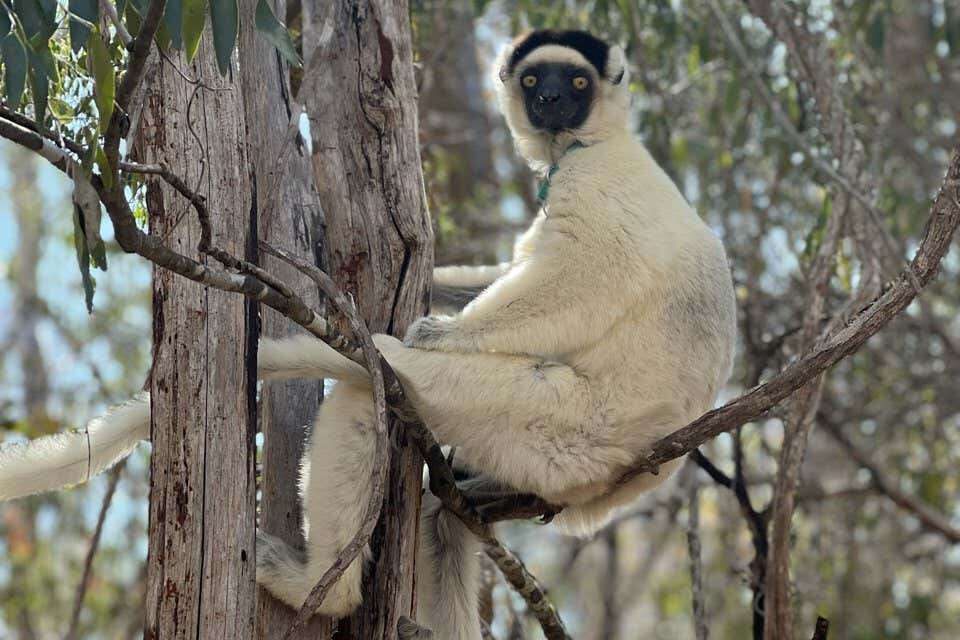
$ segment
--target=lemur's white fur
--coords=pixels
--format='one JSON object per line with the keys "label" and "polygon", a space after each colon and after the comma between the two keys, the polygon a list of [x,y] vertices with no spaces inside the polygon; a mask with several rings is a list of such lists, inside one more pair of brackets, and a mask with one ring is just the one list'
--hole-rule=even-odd
{"label": "lemur's white fur", "polygon": [[149,439],[150,409],[147,394],[140,394],[130,401],[113,408],[107,413],[90,421],[84,431],[72,430],[33,440],[28,443],[16,443],[0,448],[0,501],[80,483],[100,473],[131,453],[141,440]]}
{"label": "lemur's white fur", "polygon": [[[442,443],[457,447],[458,459],[485,477],[566,506],[555,523],[581,535],[593,531],[641,492],[663,481],[675,465],[619,486],[615,480],[653,442],[710,409],[730,372],[735,328],[734,296],[723,247],[638,140],[627,133],[628,80],[612,81],[626,70],[622,51],[612,47],[604,79],[577,52],[553,45],[536,48],[501,86],[500,101],[520,153],[537,169],[556,163],[547,205],[518,243],[512,263],[494,268],[437,270],[443,284],[491,285],[456,316],[421,318],[411,327],[405,344],[389,336],[375,335],[375,344],[397,372],[418,413]],[[374,442],[371,395],[366,371],[316,339],[301,337],[282,341],[262,340],[260,350],[261,377],[333,377],[340,381],[319,409],[303,474],[302,491],[308,531],[305,554],[262,534],[257,549],[257,579],[283,600],[296,607],[357,529],[369,493]],[[477,609],[478,543],[460,523],[428,497],[423,511],[418,565],[419,621],[442,640],[479,640]],[[539,59],[574,62],[592,76],[599,92],[581,129],[552,136],[529,125],[518,83],[524,67]],[[0,454],[0,497],[10,497],[84,480],[87,446],[76,437],[2,450]],[[136,438],[144,437],[148,411],[144,401],[110,428],[96,427],[93,440],[111,440],[91,466],[95,472],[128,451]],[[318,611],[341,616],[360,603],[360,560],[348,569]],[[586,146],[563,153],[575,139]]]}

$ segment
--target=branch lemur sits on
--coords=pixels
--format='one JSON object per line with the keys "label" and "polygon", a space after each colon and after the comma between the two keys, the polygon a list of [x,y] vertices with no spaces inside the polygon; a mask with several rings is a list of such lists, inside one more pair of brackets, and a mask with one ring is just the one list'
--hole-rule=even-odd
{"label": "branch lemur sits on", "polygon": [[[403,342],[386,335],[375,335],[375,344],[396,371],[418,413],[441,442],[456,447],[458,459],[482,477],[565,506],[554,524],[577,535],[593,532],[640,493],[662,482],[677,464],[619,485],[616,479],[652,443],[711,409],[730,372],[735,334],[735,300],[723,247],[639,141],[628,133],[629,91],[623,50],[580,31],[535,31],[516,40],[502,55],[498,78],[500,103],[520,153],[544,178],[542,211],[517,244],[511,263],[490,267],[437,268],[434,279],[438,287],[482,290],[457,316],[426,316],[413,324]],[[316,416],[314,444],[304,459],[301,491],[308,527],[305,554],[268,535],[258,536],[257,580],[295,608],[356,532],[371,488],[374,437],[370,385],[366,371],[313,337],[261,341],[259,365],[261,378],[323,377],[339,380]],[[78,482],[114,463],[149,435],[149,399],[140,398],[89,424],[90,469],[86,434],[64,434],[0,450],[0,498],[9,498]],[[424,502],[417,569],[419,623],[433,630],[437,639],[474,640],[481,638],[477,609],[479,542],[429,495]],[[318,612],[342,617],[360,604],[362,559],[349,566]]]}

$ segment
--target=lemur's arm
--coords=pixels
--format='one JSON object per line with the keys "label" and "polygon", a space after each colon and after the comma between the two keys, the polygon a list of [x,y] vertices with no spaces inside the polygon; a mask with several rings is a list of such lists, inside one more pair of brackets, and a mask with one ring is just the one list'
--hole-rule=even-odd
{"label": "lemur's arm", "polygon": [[539,251],[525,260],[517,263],[457,316],[430,316],[420,319],[411,326],[405,341],[407,345],[425,349],[456,352],[492,351],[507,353],[542,355],[567,353],[593,341],[620,319],[635,298],[621,286],[618,290],[608,268],[598,264],[596,258],[589,264],[574,253],[565,254],[556,249],[548,251]]}

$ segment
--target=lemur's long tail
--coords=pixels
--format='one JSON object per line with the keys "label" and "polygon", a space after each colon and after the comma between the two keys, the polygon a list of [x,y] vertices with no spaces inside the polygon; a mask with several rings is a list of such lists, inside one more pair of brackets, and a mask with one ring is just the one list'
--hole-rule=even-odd
{"label": "lemur's long tail", "polygon": [[149,438],[150,413],[149,398],[144,392],[128,402],[111,409],[105,414],[92,420],[84,431],[74,430],[39,438],[26,443],[11,444],[0,449],[0,500],[15,498],[83,482],[100,473],[131,453],[139,441]]}
{"label": "lemur's long tail", "polygon": [[[8,445],[0,448],[0,501],[56,489],[84,482],[107,469],[131,453],[139,441],[149,439],[150,406],[148,393],[141,393],[128,402],[110,409],[107,413],[91,421],[84,430],[73,430],[35,439],[29,442]],[[363,381],[369,376],[364,368],[341,355],[320,340],[310,336],[298,336],[282,340],[262,339],[259,348],[259,377],[263,379],[330,378]]]}

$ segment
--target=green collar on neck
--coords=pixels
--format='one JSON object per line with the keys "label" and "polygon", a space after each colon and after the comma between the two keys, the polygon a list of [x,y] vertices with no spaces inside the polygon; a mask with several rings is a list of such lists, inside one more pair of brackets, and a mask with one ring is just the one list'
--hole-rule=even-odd
{"label": "green collar on neck", "polygon": [[[545,204],[549,194],[549,190],[552,177],[559,168],[559,159],[551,165],[545,177],[540,181],[537,195],[537,199],[541,206]],[[561,157],[572,151],[587,147],[581,141],[575,140],[564,152]]]}

